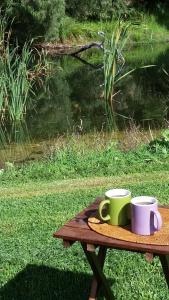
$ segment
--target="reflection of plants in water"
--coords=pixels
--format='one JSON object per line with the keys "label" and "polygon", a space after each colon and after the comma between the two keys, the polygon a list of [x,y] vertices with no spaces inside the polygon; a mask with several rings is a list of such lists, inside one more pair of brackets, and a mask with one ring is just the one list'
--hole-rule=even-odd
{"label": "reflection of plants in water", "polygon": [[28,129],[25,121],[20,122],[20,121],[18,122],[14,122],[10,125],[7,126],[3,124],[0,125],[0,147],[4,147],[4,148],[9,144],[15,143],[20,144],[24,143],[25,142],[29,142],[30,140]]}
{"label": "reflection of plants in water", "polygon": [[[123,81],[122,80],[119,86],[121,92],[116,99],[118,104],[115,103],[115,110],[118,110],[118,114],[126,115],[130,117],[135,120],[137,124],[141,123],[144,127],[148,128],[150,124],[152,128],[159,126],[165,126],[165,119],[167,119],[169,92],[168,86],[165,78],[165,74],[161,72],[160,68],[151,68],[149,69],[138,69],[129,76]],[[156,65],[161,65],[167,62],[168,56],[163,55],[161,60],[156,60]],[[127,125],[128,123],[127,119],[126,121]]]}
{"label": "reflection of plants in water", "polygon": [[[90,131],[91,129],[96,127],[99,130],[101,130],[105,124],[105,117],[104,102],[101,95],[101,90],[102,90],[100,86],[103,80],[102,70],[100,71],[94,69],[89,66],[85,65],[80,65],[78,69],[67,77],[69,83],[71,87],[71,95],[70,93],[74,124],[78,131],[79,125],[82,129],[81,123],[83,123],[83,131]],[[80,131],[81,133],[81,128]]]}
{"label": "reflection of plants in water", "polygon": [[[25,122],[21,122],[14,122],[10,125],[7,127],[6,125],[2,124],[0,126],[0,162],[4,162],[8,161],[12,156],[12,158],[16,157],[16,153],[18,152],[18,156],[20,156],[19,153],[23,153],[25,157],[26,156],[28,155],[28,151],[27,147],[30,143],[30,138],[27,126]],[[16,147],[17,144],[17,149]]]}
{"label": "reflection of plants in water", "polygon": [[72,129],[72,110],[70,99],[70,90],[69,86],[64,69],[62,69],[62,65],[61,61],[57,61],[53,63],[51,75],[45,78],[44,83],[39,89],[38,94],[36,98],[36,102],[34,104],[34,111],[31,111],[31,115],[29,114],[27,118],[28,123],[31,131],[34,136],[50,137],[59,132],[66,132],[69,125]]}

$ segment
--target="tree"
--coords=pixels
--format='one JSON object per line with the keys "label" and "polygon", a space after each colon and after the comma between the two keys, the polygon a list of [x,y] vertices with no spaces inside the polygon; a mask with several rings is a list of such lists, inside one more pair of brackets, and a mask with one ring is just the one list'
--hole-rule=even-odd
{"label": "tree", "polygon": [[125,14],[128,10],[128,1],[120,0],[85,0],[81,1],[77,0],[66,0],[66,10],[67,14],[81,20],[89,19],[96,20],[103,20],[112,19],[112,17],[117,17],[121,14]]}
{"label": "tree", "polygon": [[5,12],[8,17],[9,22],[12,22],[13,29],[15,34],[19,40],[23,40],[28,39],[34,37],[44,38],[45,37],[49,39],[53,38],[58,39],[60,36],[62,25],[62,23],[65,11],[64,0],[27,0],[29,1],[21,0],[3,0],[3,4],[0,5],[2,12]]}

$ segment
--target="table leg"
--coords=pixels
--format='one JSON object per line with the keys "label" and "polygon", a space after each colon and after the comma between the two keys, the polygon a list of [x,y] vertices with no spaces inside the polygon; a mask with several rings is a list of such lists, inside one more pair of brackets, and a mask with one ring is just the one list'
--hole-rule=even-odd
{"label": "table leg", "polygon": [[[96,300],[96,298],[98,294],[99,290],[101,286],[101,282],[99,280],[99,283],[94,275],[91,286],[90,296],[88,300]],[[103,271],[103,268],[105,260],[107,249],[106,247],[100,246],[98,254],[98,256],[97,256],[100,263],[100,266]]]}
{"label": "table leg", "polygon": [[[95,252],[91,252],[87,251],[86,244],[82,244],[83,249],[87,259],[90,265],[97,282],[97,285],[94,283],[92,287],[94,292],[94,286],[96,287],[95,289],[95,293],[96,293],[99,285],[102,285],[103,287],[104,297],[105,295],[106,300],[113,300],[114,298],[112,294],[111,290],[109,286],[106,278],[102,271],[102,267],[103,261],[100,264],[99,258],[96,254]],[[92,299],[96,299],[96,294],[95,294],[95,298]]]}
{"label": "table leg", "polygon": [[169,289],[169,256],[167,255],[159,255],[159,257],[163,270],[165,277],[168,287]]}

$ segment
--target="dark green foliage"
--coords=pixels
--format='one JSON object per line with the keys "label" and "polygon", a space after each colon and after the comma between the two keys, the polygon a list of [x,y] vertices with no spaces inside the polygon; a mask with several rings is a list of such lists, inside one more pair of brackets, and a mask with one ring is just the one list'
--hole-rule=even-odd
{"label": "dark green foliage", "polygon": [[19,40],[26,39],[34,37],[42,37],[53,38],[57,39],[60,37],[61,33],[62,22],[64,14],[64,0],[34,0],[30,1],[20,0],[5,0],[1,5],[1,9],[6,12],[12,22],[13,29],[16,35]]}
{"label": "dark green foliage", "polygon": [[66,11],[68,15],[76,18],[80,20],[110,20],[113,18],[117,19],[119,16],[124,19],[127,19],[131,17],[135,19],[139,18],[141,13],[148,13],[146,12],[154,13],[158,15],[165,15],[169,7],[168,1],[158,0],[159,1],[149,0],[92,0],[85,0],[81,1],[77,0],[65,0],[66,6]]}
{"label": "dark green foliage", "polygon": [[161,13],[165,13],[165,8],[169,7],[169,4],[167,0],[163,1],[165,0],[160,0],[156,1],[152,0],[144,0],[146,1],[142,0],[143,1],[139,0],[141,1],[135,1],[134,3],[140,6],[141,8],[141,6],[146,8],[147,9],[151,11],[157,11]]}
{"label": "dark green foliage", "polygon": [[127,14],[130,10],[126,1],[118,0],[88,0],[81,1],[77,0],[66,0],[66,11],[69,15],[81,20],[91,19],[94,20],[100,20],[112,19],[112,17],[118,17],[119,15],[123,15]]}
{"label": "dark green foliage", "polygon": [[149,143],[148,148],[152,153],[163,154],[166,156],[168,156],[169,150],[169,130],[167,129],[162,132],[161,136],[155,139]]}

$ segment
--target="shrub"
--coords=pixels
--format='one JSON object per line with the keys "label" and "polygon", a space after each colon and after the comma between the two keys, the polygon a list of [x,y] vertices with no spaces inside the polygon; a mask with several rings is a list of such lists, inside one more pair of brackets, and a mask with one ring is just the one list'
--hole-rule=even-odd
{"label": "shrub", "polygon": [[12,20],[14,32],[19,40],[23,40],[28,39],[34,37],[45,37],[49,39],[53,38],[58,39],[60,36],[65,9],[64,4],[64,0],[34,0],[30,1],[20,0],[3,0],[3,4],[0,4],[1,10],[5,12],[9,18],[10,22]]}
{"label": "shrub", "polygon": [[91,19],[94,20],[105,20],[112,19],[112,17],[117,17],[120,15],[127,14],[130,10],[130,9],[128,5],[128,1],[118,0],[101,0],[103,1],[97,0],[85,0],[81,1],[77,0],[66,0],[66,10],[67,14],[81,20]]}
{"label": "shrub", "polygon": [[169,129],[165,129],[167,130],[162,131],[161,136],[151,141],[148,146],[148,150],[153,153],[155,153],[167,155],[169,154]]}

